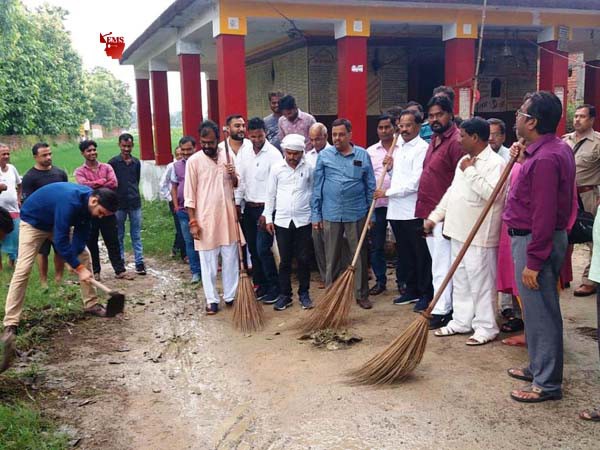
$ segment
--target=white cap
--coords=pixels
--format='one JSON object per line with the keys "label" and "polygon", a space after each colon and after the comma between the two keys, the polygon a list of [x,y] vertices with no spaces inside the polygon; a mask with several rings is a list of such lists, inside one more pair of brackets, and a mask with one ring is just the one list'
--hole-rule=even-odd
{"label": "white cap", "polygon": [[281,147],[283,150],[298,151],[305,151],[305,139],[303,135],[297,134],[287,134],[283,139],[281,143]]}

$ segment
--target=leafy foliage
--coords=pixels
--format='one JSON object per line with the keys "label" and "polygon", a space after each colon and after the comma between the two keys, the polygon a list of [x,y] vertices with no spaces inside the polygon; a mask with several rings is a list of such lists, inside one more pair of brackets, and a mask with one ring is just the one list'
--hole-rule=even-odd
{"label": "leafy foliage", "polygon": [[101,67],[95,67],[86,76],[87,89],[89,96],[92,113],[89,118],[91,123],[97,123],[108,129],[112,129],[116,127],[128,128],[131,123],[131,116],[132,100],[128,92],[128,84],[118,79],[108,70]]}

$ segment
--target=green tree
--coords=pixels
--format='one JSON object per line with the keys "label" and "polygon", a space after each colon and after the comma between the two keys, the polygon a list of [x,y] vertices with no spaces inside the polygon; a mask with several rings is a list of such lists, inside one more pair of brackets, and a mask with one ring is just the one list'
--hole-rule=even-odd
{"label": "green tree", "polygon": [[32,12],[25,8],[20,0],[0,0],[0,134],[77,134],[80,125],[89,113],[89,103],[85,90],[81,59],[72,46],[69,34],[63,25],[68,12],[62,8],[44,5]]}
{"label": "green tree", "polygon": [[132,100],[128,90],[128,84],[118,79],[107,69],[100,67],[95,67],[86,75],[86,85],[91,108],[90,122],[99,124],[108,129],[112,129],[117,127],[128,128],[131,124],[131,118]]}

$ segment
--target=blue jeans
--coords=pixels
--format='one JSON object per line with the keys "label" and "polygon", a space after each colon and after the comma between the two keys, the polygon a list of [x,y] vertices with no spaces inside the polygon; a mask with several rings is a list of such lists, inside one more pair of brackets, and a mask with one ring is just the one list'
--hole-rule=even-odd
{"label": "blue jeans", "polygon": [[190,269],[193,274],[201,275],[201,267],[200,262],[199,255],[197,251],[195,251],[193,238],[190,232],[189,221],[189,216],[186,210],[180,210],[175,213],[180,223],[181,231],[185,244],[186,255],[188,256]]}
{"label": "blue jeans", "polygon": [[116,214],[118,229],[118,237],[121,255],[121,259],[125,260],[124,249],[125,223],[128,216],[130,223],[130,233],[136,266],[144,265],[143,253],[143,249],[141,237],[142,215],[142,208],[125,210],[121,209],[117,210]]}

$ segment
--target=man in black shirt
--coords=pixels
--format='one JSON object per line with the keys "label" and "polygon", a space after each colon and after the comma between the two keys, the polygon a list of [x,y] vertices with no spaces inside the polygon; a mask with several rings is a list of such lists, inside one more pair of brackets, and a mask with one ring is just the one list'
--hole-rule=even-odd
{"label": "man in black shirt", "polygon": [[[68,182],[67,172],[52,165],[52,152],[49,144],[42,142],[38,142],[32,147],[32,151],[35,162],[34,166],[25,174],[22,180],[22,200],[24,203],[29,196],[38,189],[48,184],[58,182]],[[37,260],[39,268],[40,283],[44,289],[48,287],[48,259],[50,248],[54,245],[47,239],[40,249],[38,255]],[[61,283],[64,270],[64,261],[54,250],[55,281],[57,284]]]}
{"label": "man in black shirt", "polygon": [[143,257],[143,249],[141,237],[142,216],[141,203],[139,188],[141,165],[139,160],[131,155],[134,143],[132,135],[126,133],[119,135],[118,142],[121,153],[110,160],[109,163],[113,168],[118,182],[117,193],[119,204],[119,208],[116,213],[118,228],[118,233],[121,255],[124,260],[124,248],[125,222],[128,216],[130,221],[130,235],[134,252],[136,271],[137,275],[146,275],[146,270]]}

